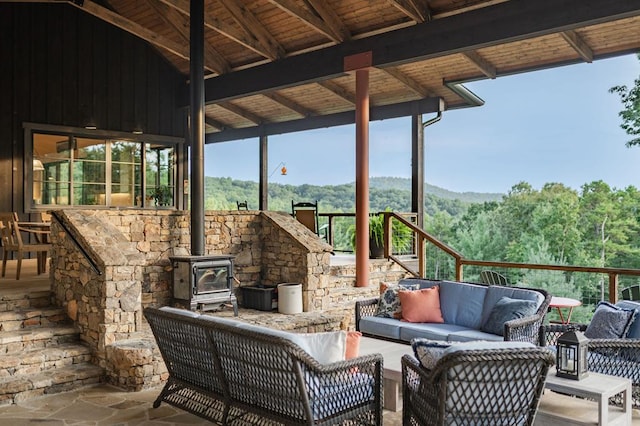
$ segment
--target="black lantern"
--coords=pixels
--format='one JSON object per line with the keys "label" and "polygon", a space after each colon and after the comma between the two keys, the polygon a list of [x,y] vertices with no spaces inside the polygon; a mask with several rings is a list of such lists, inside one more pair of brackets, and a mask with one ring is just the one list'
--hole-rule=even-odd
{"label": "black lantern", "polygon": [[557,341],[556,368],[558,377],[561,377],[576,380],[580,380],[588,375],[588,365],[587,360],[588,340],[583,334],[577,331],[570,331],[561,335]]}

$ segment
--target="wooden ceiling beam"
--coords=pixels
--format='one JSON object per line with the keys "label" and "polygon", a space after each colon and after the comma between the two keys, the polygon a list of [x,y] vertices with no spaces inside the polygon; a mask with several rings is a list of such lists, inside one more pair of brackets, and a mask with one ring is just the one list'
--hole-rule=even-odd
{"label": "wooden ceiling beam", "polygon": [[[215,133],[210,133],[205,136],[205,143],[211,143],[231,141],[256,137],[263,135],[272,135],[330,127],[340,125],[353,124],[355,120],[355,115],[353,110],[326,115],[321,115],[283,122],[267,123],[259,126],[229,129]],[[370,107],[370,120],[374,121],[423,114],[434,113],[445,109],[444,102],[441,98],[427,98],[398,104]]]}
{"label": "wooden ceiling beam", "polygon": [[429,90],[420,84],[415,80],[407,76],[397,69],[395,68],[390,67],[386,68],[380,68],[380,70],[400,82],[405,86],[423,98],[426,98],[433,95]]}
{"label": "wooden ceiling beam", "polygon": [[339,97],[346,101],[352,105],[355,105],[356,101],[355,95],[349,92],[337,84],[331,81],[323,81],[317,82],[317,84]]}
{"label": "wooden ceiling beam", "polygon": [[419,23],[430,21],[432,16],[431,11],[426,0],[388,0],[390,4],[397,8],[413,20]]}
{"label": "wooden ceiling beam", "polygon": [[160,49],[170,52],[175,55],[184,59],[189,60],[190,54],[188,45],[182,45],[158,34],[92,1],[88,0],[81,2],[68,2],[83,11],[138,37],[150,43]]}
{"label": "wooden ceiling beam", "polygon": [[585,62],[592,63],[594,55],[592,50],[580,35],[576,31],[572,30],[568,30],[560,33],[561,35],[567,42],[578,54]]}
{"label": "wooden ceiling beam", "polygon": [[241,117],[242,117],[257,125],[263,124],[267,121],[255,114],[250,112],[243,108],[230,102],[223,102],[216,105],[227,110]]}
{"label": "wooden ceiling beam", "polygon": [[287,98],[281,95],[276,92],[262,94],[264,96],[285,107],[299,114],[303,117],[308,117],[314,115],[313,111],[310,110]]}
{"label": "wooden ceiling beam", "polygon": [[[510,0],[463,13],[361,39],[355,39],[319,50],[287,57],[275,62],[271,62],[207,79],[205,83],[207,104],[299,85],[326,80],[344,75],[344,57],[358,53],[372,51],[373,67],[380,68],[450,55],[535,37],[640,15],[640,0],[549,0]],[[183,106],[188,103],[187,90],[180,101]]]}
{"label": "wooden ceiling beam", "polygon": [[468,51],[461,54],[468,59],[476,68],[486,76],[491,79],[495,79],[497,75],[497,71],[495,66],[494,66],[486,60],[479,54],[475,51]]}
{"label": "wooden ceiling beam", "polygon": [[284,57],[285,53],[284,49],[266,29],[258,19],[253,14],[249,9],[244,6],[239,5],[235,0],[218,0],[232,16],[235,21],[249,37],[253,37],[263,48],[269,55],[269,59],[274,60]]}
{"label": "wooden ceiling beam", "polygon": [[204,120],[206,124],[210,126],[219,131],[222,131],[228,128],[226,125],[216,120],[209,117],[205,115],[205,116]]}
{"label": "wooden ceiling beam", "polygon": [[[164,21],[164,22],[175,30],[186,44],[189,44],[190,36],[190,26],[189,19],[175,9],[160,1],[154,0],[146,0],[146,2]],[[205,62],[205,68],[218,74],[222,74],[230,71],[230,66],[226,59],[213,48],[210,44],[205,42],[204,46]]]}
{"label": "wooden ceiling beam", "polygon": [[[266,58],[271,58],[275,54],[259,44],[256,39],[247,35],[221,20],[205,12],[205,27],[218,33],[238,43],[260,55]],[[157,0],[177,10],[189,18],[190,15],[190,9],[189,0]]]}
{"label": "wooden ceiling beam", "polygon": [[327,24],[339,37],[341,42],[351,39],[351,33],[350,31],[332,7],[327,4],[326,0],[307,0],[307,1]]}
{"label": "wooden ceiling beam", "polygon": [[295,1],[291,0],[268,0],[273,4],[292,16],[300,20],[310,27],[314,30],[324,35],[336,43],[341,42],[347,39],[338,31],[336,31],[332,28],[321,18],[304,7],[299,7]]}

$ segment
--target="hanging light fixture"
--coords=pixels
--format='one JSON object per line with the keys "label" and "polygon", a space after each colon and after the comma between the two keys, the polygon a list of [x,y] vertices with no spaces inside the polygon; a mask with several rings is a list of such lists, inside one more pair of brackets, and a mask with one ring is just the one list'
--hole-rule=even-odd
{"label": "hanging light fixture", "polygon": [[280,167],[280,169],[281,175],[286,176],[287,174],[287,170],[286,165],[284,162],[280,162],[269,175],[270,178]]}
{"label": "hanging light fixture", "polygon": [[37,159],[33,159],[33,171],[44,171],[45,169],[43,164],[41,160]]}

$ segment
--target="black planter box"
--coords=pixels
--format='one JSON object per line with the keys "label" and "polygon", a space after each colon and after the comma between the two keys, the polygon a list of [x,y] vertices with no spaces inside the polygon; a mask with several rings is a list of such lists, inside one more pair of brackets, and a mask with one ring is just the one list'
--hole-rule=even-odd
{"label": "black planter box", "polygon": [[259,285],[257,286],[252,286],[240,287],[242,295],[242,305],[244,308],[253,309],[264,311],[270,311],[277,308],[277,286],[269,286]]}

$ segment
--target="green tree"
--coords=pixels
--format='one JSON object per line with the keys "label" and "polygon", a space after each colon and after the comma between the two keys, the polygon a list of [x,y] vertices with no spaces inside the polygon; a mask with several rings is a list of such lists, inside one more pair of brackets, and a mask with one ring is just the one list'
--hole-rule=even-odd
{"label": "green tree", "polygon": [[[620,96],[624,109],[618,113],[622,120],[621,128],[624,129],[627,134],[634,138],[626,143],[626,147],[630,147],[636,145],[640,145],[640,76],[634,82],[634,87],[629,88],[625,85],[614,86],[610,90],[611,93],[616,93]],[[638,59],[640,59],[640,54],[638,54]]]}

